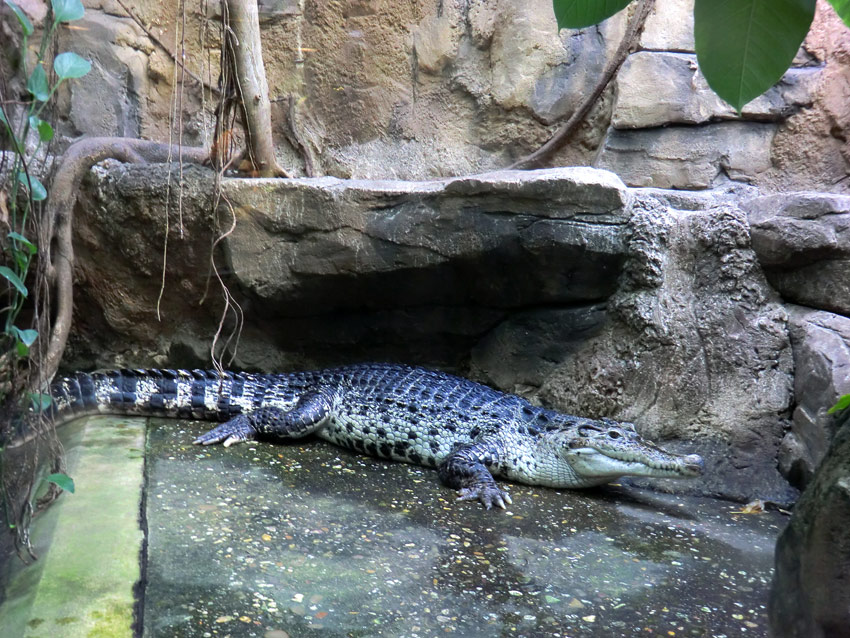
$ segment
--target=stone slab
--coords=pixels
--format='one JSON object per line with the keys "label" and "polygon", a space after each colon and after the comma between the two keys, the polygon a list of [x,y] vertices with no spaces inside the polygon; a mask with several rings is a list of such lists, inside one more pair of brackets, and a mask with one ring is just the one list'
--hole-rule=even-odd
{"label": "stone slab", "polygon": [[770,283],[790,302],[850,316],[850,204],[850,196],[821,193],[786,193],[755,198],[742,204],[750,219],[753,245]]}
{"label": "stone slab", "polygon": [[796,400],[791,429],[784,437],[780,450],[779,461],[781,471],[800,487],[807,485],[812,479],[816,469],[823,459],[836,432],[837,416],[826,413],[843,394],[850,394],[850,319],[832,313],[797,307],[791,311],[789,324],[794,356],[795,372],[794,388]]}
{"label": "stone slab", "polygon": [[[623,230],[628,220],[629,193],[620,180],[610,172],[582,167],[526,171],[504,171],[429,182],[391,182],[323,179],[277,180],[224,180],[223,191],[236,210],[239,224],[223,245],[239,285],[260,300],[267,315],[317,314],[343,308],[478,304],[499,308],[600,299],[613,292],[621,259]],[[508,275],[495,282],[492,272]],[[414,277],[417,285],[404,285]]]}
{"label": "stone slab", "polygon": [[636,130],[611,130],[595,166],[615,172],[628,186],[682,189],[705,189],[728,179],[750,182],[772,166],[770,151],[772,141],[776,131],[776,124],[748,122],[723,122],[707,127],[676,126]]}
{"label": "stone slab", "polygon": [[648,18],[641,36],[640,43],[641,48],[651,50],[694,52],[695,48],[693,30],[693,20],[694,0],[656,0]]}

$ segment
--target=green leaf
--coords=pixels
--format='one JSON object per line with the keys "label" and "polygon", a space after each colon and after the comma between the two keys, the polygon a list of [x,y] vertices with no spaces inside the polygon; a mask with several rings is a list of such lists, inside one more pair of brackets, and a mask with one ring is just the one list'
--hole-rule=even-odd
{"label": "green leaf", "polygon": [[713,91],[740,112],[743,106],[763,93],[777,82],[789,67],[809,29],[815,10],[815,0],[695,0],[694,15],[694,34],[699,67]]}
{"label": "green leaf", "polygon": [[28,295],[28,290],[18,275],[6,266],[0,266],[0,275],[9,281],[18,291],[24,298]]}
{"label": "green leaf", "polygon": [[63,490],[74,494],[75,488],[73,479],[64,473],[54,473],[47,476],[45,480],[55,484]]}
{"label": "green leaf", "polygon": [[5,0],[5,2],[12,10],[21,25],[24,35],[28,37],[34,32],[33,24],[19,6],[10,0]]}
{"label": "green leaf", "polygon": [[37,246],[28,239],[19,233],[13,231],[8,233],[7,238],[12,239],[25,246],[30,254],[33,255],[37,253]]}
{"label": "green leaf", "polygon": [[18,181],[29,191],[31,196],[34,201],[44,201],[47,197],[47,191],[39,179],[32,175],[27,176],[24,172],[20,171],[18,174]]}
{"label": "green leaf", "polygon": [[53,401],[51,396],[49,394],[37,393],[29,393],[29,396],[33,410],[37,412],[42,412],[48,409],[51,405]]}
{"label": "green leaf", "polygon": [[618,12],[628,5],[631,0],[553,0],[553,5],[559,30],[563,28],[581,28],[597,24]]}
{"label": "green leaf", "polygon": [[38,336],[37,330],[29,329],[21,330],[16,326],[12,326],[11,331],[17,338],[21,342],[28,347],[32,345]]}
{"label": "green leaf", "polygon": [[42,64],[37,64],[33,70],[27,83],[27,89],[38,101],[45,102],[49,99],[49,89],[46,72]]}
{"label": "green leaf", "polygon": [[38,131],[40,141],[44,142],[48,142],[53,138],[54,134],[52,126],[47,122],[32,114],[29,119],[30,127]]}
{"label": "green leaf", "polygon": [[835,11],[848,27],[850,27],[850,0],[829,0],[830,3]]}
{"label": "green leaf", "polygon": [[846,394],[839,398],[839,401],[828,410],[828,414],[833,414],[839,411],[846,409],[850,406],[850,394]]}
{"label": "green leaf", "polygon": [[51,0],[54,14],[54,20],[57,22],[70,22],[82,18],[84,14],[84,8],[80,0]]}
{"label": "green leaf", "polygon": [[53,67],[56,74],[60,80],[78,78],[87,74],[91,68],[91,63],[77,54],[72,52],[65,52],[56,56],[53,63]]}
{"label": "green leaf", "polygon": [[36,330],[32,329],[19,330],[18,338],[27,346],[31,346],[37,338],[38,334]]}

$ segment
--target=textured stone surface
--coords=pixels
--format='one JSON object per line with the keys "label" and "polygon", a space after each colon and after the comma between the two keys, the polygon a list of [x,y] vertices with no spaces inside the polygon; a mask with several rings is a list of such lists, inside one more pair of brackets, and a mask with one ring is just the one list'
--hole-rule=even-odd
{"label": "textured stone surface", "polygon": [[620,288],[608,303],[612,320],[598,336],[592,336],[545,381],[541,396],[573,413],[590,413],[639,422],[650,439],[681,438],[699,440],[713,470],[698,487],[743,499],[768,496],[781,501],[794,497],[775,468],[775,456],[791,410],[793,364],[787,328],[787,314],[762,276],[750,245],[746,215],[728,204],[697,211],[678,211],[659,206],[650,199],[636,204],[630,225],[631,237]]}
{"label": "textured stone surface", "polygon": [[630,186],[691,189],[708,188],[724,177],[746,182],[757,182],[760,174],[771,168],[770,145],[776,130],[776,124],[764,123],[724,122],[708,127],[695,127],[679,126],[634,130],[612,130],[597,163],[599,167],[614,171]]}
{"label": "textured stone surface", "polygon": [[693,23],[694,0],[656,0],[644,28],[640,42],[642,48],[650,50],[689,52],[694,52]]}
{"label": "textured stone surface", "polygon": [[823,462],[818,469],[811,483],[796,504],[791,521],[777,543],[774,578],[770,595],[769,613],[772,635],[778,638],[841,638],[848,635],[850,624],[850,587],[846,586],[850,569],[850,541],[847,533],[850,528],[850,409],[841,414],[838,432]]}
{"label": "textured stone surface", "polygon": [[[740,119],[736,111],[713,92],[698,68],[695,54],[641,51],[629,56],[616,78],[617,99],[612,118],[614,128],[648,128],[671,124],[700,124],[719,119]],[[743,118],[762,121],[779,120],[787,117],[799,107],[810,103],[811,86],[819,76],[816,68],[790,69],[780,82],[763,95],[744,106],[741,114]]]}
{"label": "textured stone surface", "polygon": [[797,193],[761,197],[745,203],[752,228],[753,244],[770,282],[785,298],[793,302],[850,316],[850,210],[850,197],[825,194]]}
{"label": "textured stone surface", "polygon": [[838,315],[798,307],[793,309],[789,323],[794,354],[796,407],[793,414],[792,427],[783,439],[779,457],[780,470],[798,486],[806,485],[811,479],[818,465],[822,461],[836,430],[836,417],[826,413],[843,394],[850,394],[850,319]]}
{"label": "textured stone surface", "polygon": [[820,77],[812,93],[812,107],[801,110],[790,118],[779,130],[772,147],[773,167],[760,178],[760,186],[773,191],[815,190],[847,193],[850,189],[850,182],[846,179],[850,170],[850,146],[847,142],[850,128],[850,76],[847,66],[850,61],[850,31],[826,0],[819,0],[813,22],[803,47],[804,52],[810,59],[809,63],[821,68]]}
{"label": "textured stone surface", "polygon": [[[309,0],[269,0],[260,4],[264,60],[272,92],[274,133],[279,161],[296,175],[305,170],[302,154],[291,144],[290,117],[310,151],[317,174],[368,179],[427,179],[497,170],[541,147],[592,91],[623,36],[629,9],[594,27],[558,32],[550,0],[473,2],[466,1],[379,3],[354,0],[326,3]],[[850,35],[825,0],[821,0],[809,39],[781,84],[744,108],[745,127],[730,135],[724,120],[737,117],[709,91],[693,68],[692,0],[658,0],[647,22],[639,49],[621,71],[616,91],[609,87],[568,143],[553,156],[552,165],[594,164],[619,171],[628,185],[690,188],[717,187],[728,179],[752,182],[779,190],[816,188],[837,191],[849,190],[847,140],[850,123],[847,63]],[[173,66],[172,55],[142,32],[115,0],[87,0],[87,15],[77,28],[60,30],[60,45],[94,61],[92,74],[61,87],[57,108],[55,151],[79,135],[131,135],[166,141],[173,134],[189,144],[210,144],[215,98]],[[185,38],[178,27],[185,22],[174,3],[139,2],[131,10],[169,50],[186,48],[187,69],[213,87],[218,76],[217,3],[207,6],[207,22],[187,15]],[[0,55],[0,66],[12,77],[11,59],[18,43],[18,27],[10,11],[2,9],[0,19],[7,53]],[[44,14],[43,2],[25,3],[38,24]],[[615,127],[640,127],[640,136],[624,140]],[[762,132],[764,119],[779,122],[778,137]],[[689,126],[674,134],[656,132],[655,127]],[[182,112],[172,122],[173,100]],[[700,151],[682,159],[691,147]],[[237,126],[235,144],[242,144]]]}

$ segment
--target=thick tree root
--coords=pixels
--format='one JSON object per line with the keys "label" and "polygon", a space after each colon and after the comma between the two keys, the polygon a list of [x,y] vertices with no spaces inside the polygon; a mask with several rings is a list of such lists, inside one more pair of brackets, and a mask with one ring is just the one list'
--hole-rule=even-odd
{"label": "thick tree root", "polygon": [[129,138],[87,138],[72,144],[57,162],[58,168],[53,179],[44,222],[41,226],[39,244],[47,255],[47,282],[54,311],[46,353],[42,361],[41,382],[45,384],[56,374],[71,328],[73,304],[73,277],[74,255],[72,237],[73,210],[81,182],[92,166],[99,162],[110,158],[129,163],[152,162],[163,162],[180,155],[185,162],[202,163],[208,159],[208,151],[202,148],[185,147]]}

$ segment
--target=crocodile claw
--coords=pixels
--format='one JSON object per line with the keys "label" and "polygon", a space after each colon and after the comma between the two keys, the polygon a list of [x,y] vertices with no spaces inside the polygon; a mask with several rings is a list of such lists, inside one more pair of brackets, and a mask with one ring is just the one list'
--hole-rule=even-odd
{"label": "crocodile claw", "polygon": [[492,485],[476,485],[458,490],[458,500],[464,501],[473,500],[479,500],[488,511],[494,506],[504,509],[513,502],[509,494]]}
{"label": "crocodile claw", "polygon": [[229,421],[216,427],[195,439],[193,444],[209,445],[221,443],[226,447],[238,443],[257,439],[258,432],[251,424],[245,415],[238,415]]}

